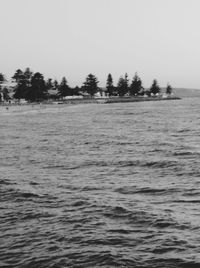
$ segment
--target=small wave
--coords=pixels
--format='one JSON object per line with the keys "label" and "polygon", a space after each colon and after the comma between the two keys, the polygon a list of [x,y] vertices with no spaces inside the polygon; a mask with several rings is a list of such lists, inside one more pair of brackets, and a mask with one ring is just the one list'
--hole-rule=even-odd
{"label": "small wave", "polygon": [[101,188],[99,188],[92,186],[86,186],[82,188],[82,191],[94,191],[101,190]]}
{"label": "small wave", "polygon": [[[119,255],[118,257],[116,254],[112,254],[110,251],[102,250],[104,251],[94,252],[96,251],[92,252],[91,251],[80,254],[76,254],[72,253],[68,254],[67,257],[68,261],[66,266],[65,267],[111,267],[126,267],[125,264],[126,264],[123,259],[122,261]],[[129,267],[136,267],[134,261],[134,265]],[[96,243],[93,244],[97,245]]]}
{"label": "small wave", "polygon": [[104,216],[111,217],[109,218],[125,217],[131,216],[132,212],[127,209],[123,207],[119,206],[115,206],[117,207],[107,207],[105,213],[104,211]]}
{"label": "small wave", "polygon": [[172,166],[176,166],[177,164],[177,162],[175,161],[149,161],[151,162],[140,160],[124,160],[120,161],[119,161],[112,163],[111,164],[115,165],[113,166],[124,167],[134,166],[141,167],[145,167],[150,168],[148,167],[159,168],[167,168]]}
{"label": "small wave", "polygon": [[111,233],[125,234],[129,234],[133,232],[133,231],[125,229],[111,229],[107,231]]}
{"label": "small wave", "polygon": [[159,267],[168,268],[198,268],[200,267],[200,263],[199,262],[191,261],[187,261],[181,258],[168,258],[162,257],[164,258],[153,258],[153,259],[148,261],[148,265],[146,266],[147,265],[143,266],[146,268],[152,267],[161,268]]}
{"label": "small wave", "polygon": [[177,161],[170,161],[166,160],[168,161],[153,161],[144,163],[142,166],[147,167],[162,168],[166,168],[174,166],[177,166]]}
{"label": "small wave", "polygon": [[37,194],[29,193],[24,192],[26,193],[21,193],[21,197],[26,198],[39,198],[41,197]]}
{"label": "small wave", "polygon": [[42,198],[45,196],[41,196],[35,193],[27,192],[22,192],[18,190],[11,188],[9,190],[8,188],[5,196],[6,199],[7,197],[8,201],[11,197],[13,200],[13,197],[16,201],[23,202],[25,200],[33,200]]}
{"label": "small wave", "polygon": [[119,141],[114,144],[119,145],[125,146],[128,145],[130,146],[133,145],[133,142],[129,142],[121,141],[122,142]]}
{"label": "small wave", "polygon": [[148,188],[150,187],[140,188],[138,189],[137,187],[133,186],[126,186],[119,188],[114,191],[121,193],[122,194],[168,194],[179,191],[177,190],[179,189],[171,188]]}
{"label": "small wave", "polygon": [[151,251],[153,252],[151,253],[158,254],[162,254],[172,251],[183,251],[186,249],[184,248],[179,248],[176,246],[162,246],[164,245],[157,247]]}
{"label": "small wave", "polygon": [[24,221],[25,220],[29,220],[43,218],[48,218],[56,216],[53,214],[47,213],[49,212],[35,213],[34,212],[28,213],[26,212],[25,214],[19,215],[18,216],[20,219]]}
{"label": "small wave", "polygon": [[172,202],[179,203],[200,203],[200,200],[175,200]]}
{"label": "small wave", "polygon": [[0,185],[9,185],[12,184],[8,181],[3,179],[0,179]]}
{"label": "small wave", "polygon": [[69,168],[65,165],[51,164],[52,165],[43,166],[43,169],[67,169],[65,170],[69,169],[71,168]]}
{"label": "small wave", "polygon": [[152,215],[144,211],[140,211],[136,210],[133,211],[120,206],[116,206],[118,207],[107,207],[104,213],[102,214],[106,217],[117,220],[122,220],[125,222],[126,222],[131,225],[134,224],[134,225],[147,226],[151,226],[155,218],[155,215]]}
{"label": "small wave", "polygon": [[153,227],[164,228],[170,228],[168,227],[176,226],[176,222],[175,222],[171,219],[158,219],[154,221],[152,225]]}
{"label": "small wave", "polygon": [[120,214],[124,214],[129,212],[126,208],[119,206],[115,206],[117,207],[112,208],[112,211],[115,213]]}
{"label": "small wave", "polygon": [[183,152],[179,151],[181,152],[175,152],[174,151],[173,156],[199,156],[200,154],[196,152],[185,151]]}
{"label": "small wave", "polygon": [[180,133],[191,132],[191,129],[188,129],[184,128],[186,129],[181,129],[176,132]]}
{"label": "small wave", "polygon": [[33,185],[38,185],[40,183],[34,182],[36,181],[32,181],[28,184]]}
{"label": "small wave", "polygon": [[88,205],[88,203],[84,201],[80,200],[78,201],[77,201],[71,204],[71,206],[78,207],[80,207]]}
{"label": "small wave", "polygon": [[167,168],[177,166],[178,162],[176,161],[171,161],[167,160],[161,161],[152,161],[134,160],[129,160],[109,161],[92,161],[88,160],[90,161],[85,161],[79,164],[80,165],[72,166],[54,165],[43,167],[46,168],[61,168],[67,170],[71,170],[76,169],[94,167],[119,167],[137,167],[156,168]]}

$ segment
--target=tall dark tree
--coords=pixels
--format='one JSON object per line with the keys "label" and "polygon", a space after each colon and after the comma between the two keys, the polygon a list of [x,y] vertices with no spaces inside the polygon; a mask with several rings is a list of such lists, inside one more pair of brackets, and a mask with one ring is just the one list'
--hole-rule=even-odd
{"label": "tall dark tree", "polygon": [[118,83],[117,84],[117,91],[119,96],[123,96],[125,94],[124,85],[124,78],[121,76],[119,79]]}
{"label": "tall dark tree", "polygon": [[54,90],[58,90],[59,84],[57,80],[55,79],[53,82],[53,88]]}
{"label": "tall dark tree", "polygon": [[125,84],[127,92],[128,92],[129,82],[128,75],[129,74],[125,73],[125,79],[124,77],[125,83]]}
{"label": "tall dark tree", "polygon": [[171,95],[172,91],[172,88],[170,84],[168,84],[166,88],[166,94]]}
{"label": "tall dark tree", "polygon": [[156,79],[154,79],[150,89],[150,93],[154,94],[154,95],[159,93],[161,90]]}
{"label": "tall dark tree", "polygon": [[70,87],[69,89],[68,83],[65,77],[63,77],[61,82],[58,88],[58,95],[61,97],[70,96],[71,94]]}
{"label": "tall dark tree", "polygon": [[30,68],[27,67],[24,72],[24,75],[27,82],[27,86],[30,86],[31,82],[31,80],[33,73],[30,69]]}
{"label": "tall dark tree", "polygon": [[46,82],[46,89],[49,90],[53,88],[53,86],[52,79],[50,78],[48,78]]}
{"label": "tall dark tree", "polygon": [[1,72],[0,74],[0,102],[3,100],[4,96],[2,90],[2,84],[5,80],[5,78],[3,74]]}
{"label": "tall dark tree", "polygon": [[98,90],[98,85],[99,81],[98,81],[97,77],[94,76],[96,75],[90,74],[86,77],[85,83],[84,81],[82,89],[89,94],[90,94],[91,97],[93,97]]}
{"label": "tall dark tree", "polygon": [[26,93],[27,95],[28,90],[30,87],[30,82],[32,73],[29,73],[29,68],[27,68],[24,73],[23,71],[19,69],[17,70],[12,78],[16,83],[16,85],[14,89],[14,98],[19,99],[27,98],[26,97]]}
{"label": "tall dark tree", "polygon": [[47,96],[47,91],[44,79],[42,74],[38,72],[34,74],[31,79],[31,86],[29,90],[28,91],[27,95],[27,99],[31,101],[40,101],[46,98]]}
{"label": "tall dark tree", "polygon": [[20,82],[20,80],[24,78],[24,74],[22,70],[21,69],[17,69],[19,70],[16,70],[15,74],[13,75],[12,79],[15,80],[16,83]]}
{"label": "tall dark tree", "polygon": [[118,94],[119,96],[123,96],[128,93],[128,76],[126,72],[124,79],[123,77],[120,77],[118,82],[117,87]]}
{"label": "tall dark tree", "polygon": [[0,84],[1,84],[5,81],[5,77],[1,72],[0,74]]}
{"label": "tall dark tree", "polygon": [[106,87],[106,93],[110,96],[112,96],[114,93],[114,88],[112,75],[109,73],[107,78]]}
{"label": "tall dark tree", "polygon": [[80,95],[81,88],[80,88],[77,86],[71,89],[73,91],[73,95]]}
{"label": "tall dark tree", "polygon": [[4,87],[2,91],[3,97],[4,100],[7,101],[11,99],[9,95],[9,92],[7,87]]}
{"label": "tall dark tree", "polygon": [[130,86],[130,90],[129,88],[130,94],[132,96],[137,96],[139,94],[143,87],[142,86],[142,82],[141,80],[137,74],[136,72],[135,75],[136,76],[134,76]]}

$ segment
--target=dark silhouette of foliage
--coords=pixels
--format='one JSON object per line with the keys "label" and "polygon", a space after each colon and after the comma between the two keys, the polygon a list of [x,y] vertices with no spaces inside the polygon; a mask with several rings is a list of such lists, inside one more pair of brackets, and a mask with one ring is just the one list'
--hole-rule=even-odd
{"label": "dark silhouette of foliage", "polygon": [[140,91],[144,88],[142,86],[142,82],[141,80],[137,74],[136,72],[135,75],[136,76],[134,76],[132,81],[130,87],[129,91],[131,96],[135,96],[139,95]]}
{"label": "dark silhouette of foliage", "polygon": [[20,80],[24,78],[24,74],[22,70],[20,69],[18,69],[13,76],[12,79],[15,80],[16,83],[20,82]]}
{"label": "dark silhouette of foliage", "polygon": [[161,90],[156,79],[154,79],[152,85],[150,89],[150,93],[154,94],[154,95],[159,93]]}
{"label": "dark silhouette of foliage", "polygon": [[31,82],[31,77],[32,79],[33,72],[30,71],[30,68],[26,68],[24,72],[24,74],[27,84],[27,86],[30,86]]}
{"label": "dark silhouette of foliage", "polygon": [[50,78],[48,78],[45,84],[46,84],[46,89],[49,90],[53,88],[53,86],[52,79]]}
{"label": "dark silhouette of foliage", "polygon": [[47,91],[44,79],[42,74],[38,72],[34,74],[31,79],[31,86],[28,91],[26,97],[28,100],[33,101],[40,101],[46,98],[47,96]]}
{"label": "dark silhouette of foliage", "polygon": [[120,77],[118,82],[117,85],[117,91],[119,96],[123,96],[125,94],[124,91],[125,93],[124,88],[124,78],[122,77]]}
{"label": "dark silhouette of foliage", "polygon": [[58,95],[61,97],[69,96],[71,95],[71,91],[68,85],[67,81],[65,77],[63,77],[61,82],[58,88]]}
{"label": "dark silhouette of foliage", "polygon": [[123,96],[128,93],[128,76],[126,72],[124,79],[123,77],[120,77],[117,85],[117,91],[119,96]]}
{"label": "dark silhouette of foliage", "polygon": [[96,75],[90,74],[86,77],[85,83],[84,81],[82,89],[92,97],[93,97],[98,90],[98,86],[97,86],[99,82],[98,81],[96,77],[94,76]]}
{"label": "dark silhouette of foliage", "polygon": [[7,101],[11,99],[9,95],[9,92],[7,87],[4,87],[2,91],[3,97],[5,101]]}
{"label": "dark silhouette of foliage", "polygon": [[151,96],[151,94],[150,89],[145,89],[147,90],[143,91],[143,96],[144,94],[149,97]]}
{"label": "dark silhouette of foliage", "polygon": [[118,96],[119,95],[118,91],[118,87],[116,86],[114,86],[113,89],[113,96]]}
{"label": "dark silhouette of foliage", "polygon": [[16,86],[14,90],[14,98],[19,99],[26,99],[26,96],[30,87],[31,83],[31,79],[32,73],[29,68],[26,68],[25,72],[19,69],[17,70],[12,78],[16,82]]}
{"label": "dark silhouette of foliage", "polygon": [[166,94],[171,95],[172,91],[172,88],[170,84],[168,84],[166,88]]}
{"label": "dark silhouette of foliage", "polygon": [[81,87],[80,89],[77,85],[76,87],[69,87],[70,96],[81,95],[80,90],[81,92]]}
{"label": "dark silhouette of foliage", "polygon": [[[157,80],[154,79],[152,84],[149,89],[145,90],[142,85],[142,81],[136,72],[129,87],[129,83],[128,75],[126,72],[124,76],[120,77],[116,87],[113,84],[113,79],[111,74],[109,73],[107,77],[106,84],[106,90],[97,86],[99,82],[96,76],[90,73],[86,78],[84,83],[83,83],[82,87],[70,87],[65,77],[63,77],[60,85],[57,80],[53,81],[50,77],[45,81],[43,76],[40,72],[33,73],[30,68],[26,68],[23,72],[21,69],[16,70],[16,71],[12,78],[16,83],[14,90],[14,98],[19,99],[25,99],[31,101],[41,101],[48,98],[51,99],[59,99],[68,96],[85,95],[86,98],[89,94],[92,98],[97,92],[103,97],[104,92],[110,96],[119,96],[121,97],[131,95],[129,96],[145,95],[149,96],[156,95],[161,92],[161,90],[158,84]],[[2,83],[5,87],[4,83],[5,79],[4,75],[0,72],[0,100],[9,100],[9,93],[10,89],[8,83],[8,88],[2,88]],[[166,90],[166,94],[170,95],[173,89],[170,84],[167,84]],[[51,91],[52,88],[56,91]]]}
{"label": "dark silhouette of foliage", "polygon": [[1,72],[0,74],[0,103],[2,101],[3,97],[3,92],[1,92],[2,88],[2,84],[5,80],[5,78],[3,74]]}
{"label": "dark silhouette of foliage", "polygon": [[107,78],[106,87],[106,93],[110,96],[112,96],[114,93],[113,79],[111,74],[109,73]]}
{"label": "dark silhouette of foliage", "polygon": [[5,77],[1,72],[0,74],[0,84],[4,82],[5,81]]}
{"label": "dark silhouette of foliage", "polygon": [[58,90],[59,86],[59,84],[57,80],[55,79],[53,83],[53,88],[54,90]]}
{"label": "dark silhouette of foliage", "polygon": [[73,88],[72,87],[73,95],[80,95],[81,88],[77,86]]}

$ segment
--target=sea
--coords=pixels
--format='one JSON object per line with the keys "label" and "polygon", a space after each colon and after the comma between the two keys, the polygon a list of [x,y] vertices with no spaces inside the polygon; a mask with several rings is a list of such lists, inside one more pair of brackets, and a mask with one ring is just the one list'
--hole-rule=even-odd
{"label": "sea", "polygon": [[180,100],[170,100],[129,103],[62,105],[32,105],[0,107],[0,267],[5,268],[91,268],[129,267],[138,268],[200,268],[200,98],[184,98]]}

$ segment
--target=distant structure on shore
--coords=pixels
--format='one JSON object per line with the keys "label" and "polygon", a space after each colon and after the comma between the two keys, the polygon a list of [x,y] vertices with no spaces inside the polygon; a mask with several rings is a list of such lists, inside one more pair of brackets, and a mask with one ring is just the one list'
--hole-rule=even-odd
{"label": "distant structure on shore", "polygon": [[12,77],[10,81],[6,80],[4,75],[0,72],[0,103],[17,103],[24,104],[28,102],[37,102],[64,101],[78,99],[97,99],[136,98],[168,98],[173,96],[173,89],[169,83],[163,93],[156,79],[154,79],[150,88],[146,89],[143,87],[141,79],[136,72],[135,74],[130,83],[129,84],[128,73],[120,77],[116,86],[113,83],[112,75],[109,72],[107,79],[105,88],[98,87],[98,80],[96,76],[90,73],[86,78],[81,87],[70,87],[66,78],[64,76],[60,83],[56,80],[49,78],[45,80],[43,75],[38,72],[34,73],[28,67],[23,71],[18,69]]}

